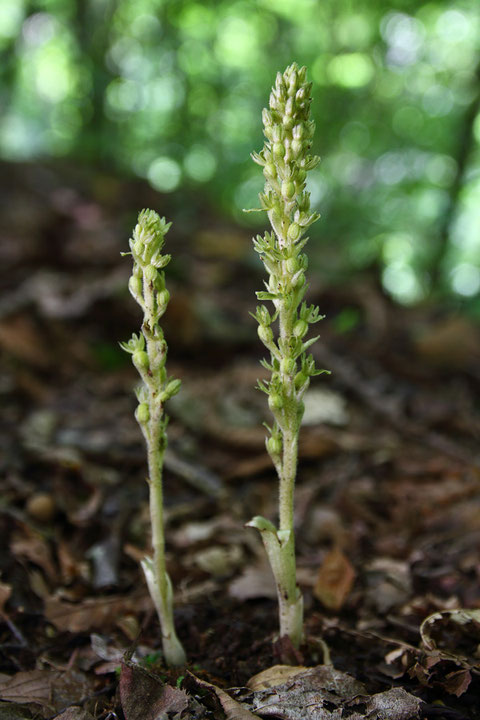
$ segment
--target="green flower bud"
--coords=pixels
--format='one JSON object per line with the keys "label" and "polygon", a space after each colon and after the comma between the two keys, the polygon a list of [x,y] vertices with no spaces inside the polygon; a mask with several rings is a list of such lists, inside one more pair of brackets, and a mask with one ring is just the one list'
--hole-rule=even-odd
{"label": "green flower bud", "polygon": [[142,403],[137,406],[135,413],[135,417],[140,424],[144,424],[148,422],[150,418],[150,414],[149,407],[147,403]]}
{"label": "green flower bud", "polygon": [[259,325],[258,330],[257,330],[259,338],[266,344],[267,344],[273,341],[273,333],[270,327],[265,326],[263,325]]}
{"label": "green flower bud", "polygon": [[181,385],[181,380],[179,379],[174,379],[169,381],[164,391],[166,395],[170,398],[177,394],[179,392]]}
{"label": "green flower bud", "polygon": [[170,294],[168,290],[166,288],[164,289],[158,293],[157,300],[158,306],[163,309],[167,306],[170,298]]}
{"label": "green flower bud", "polygon": [[282,451],[282,442],[279,436],[271,436],[266,443],[267,451],[272,455],[280,455]]}
{"label": "green flower bud", "polygon": [[297,177],[297,182],[301,184],[302,183],[305,181],[306,177],[306,171],[302,168],[297,171],[296,179]]}
{"label": "green flower bud", "polygon": [[289,257],[285,262],[285,266],[288,273],[293,274],[298,271],[299,267],[297,259],[293,257]]}
{"label": "green flower bud", "polygon": [[295,140],[301,140],[304,136],[304,129],[303,125],[299,124],[293,128],[292,135]]}
{"label": "green flower bud", "polygon": [[268,396],[268,403],[269,407],[272,411],[275,410],[280,410],[283,406],[283,401],[282,396],[276,393],[273,393]]}
{"label": "green flower bud", "polygon": [[142,280],[139,277],[131,276],[128,283],[129,290],[134,297],[138,296],[142,294],[143,286]]}
{"label": "green flower bud", "polygon": [[137,240],[133,245],[132,250],[135,256],[141,256],[143,253],[145,248],[143,243],[141,241]]}
{"label": "green flower bud", "polygon": [[293,139],[290,146],[293,154],[295,155],[293,156],[298,156],[301,152],[303,148],[303,143],[299,140]]}
{"label": "green flower bud", "polygon": [[280,369],[283,374],[291,375],[294,371],[296,367],[296,363],[294,359],[292,358],[283,358],[281,361],[280,365]]}
{"label": "green flower bud", "polygon": [[288,238],[293,241],[295,241],[299,238],[301,233],[301,229],[299,225],[298,224],[294,222],[289,227],[287,233]]}
{"label": "green flower bud", "polygon": [[273,146],[273,154],[275,157],[282,158],[285,156],[285,148],[283,144],[279,142],[275,142]]}
{"label": "green flower bud", "polygon": [[291,117],[294,113],[294,107],[293,98],[289,97],[286,103],[285,108],[285,114]]}
{"label": "green flower bud", "polygon": [[308,331],[308,324],[306,321],[299,319],[295,324],[293,328],[293,334],[296,336],[294,337],[303,338],[304,336]]}
{"label": "green flower bud", "polygon": [[149,282],[154,282],[158,276],[158,272],[156,268],[152,265],[148,265],[144,270],[144,275],[145,279]]}
{"label": "green flower bud", "polygon": [[133,362],[137,368],[145,369],[149,369],[149,359],[148,355],[145,351],[141,350],[136,350],[133,354]]}
{"label": "green flower bud", "polygon": [[284,181],[282,182],[281,191],[282,195],[284,198],[291,199],[295,194],[295,186],[293,182],[291,181]]}
{"label": "green flower bud", "polygon": [[264,175],[267,177],[275,178],[277,174],[276,168],[274,164],[272,163],[267,163],[264,168]]}
{"label": "green flower bud", "polygon": [[309,376],[307,375],[302,371],[301,371],[296,374],[294,381],[294,383],[296,390],[300,390],[309,380]]}

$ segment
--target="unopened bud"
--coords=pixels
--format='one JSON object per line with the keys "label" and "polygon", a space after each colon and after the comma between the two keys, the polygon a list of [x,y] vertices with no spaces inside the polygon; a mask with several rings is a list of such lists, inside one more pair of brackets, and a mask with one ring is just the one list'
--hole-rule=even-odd
{"label": "unopened bud", "polygon": [[134,297],[142,294],[143,286],[142,280],[139,277],[131,276],[129,280],[128,285],[130,291]]}
{"label": "unopened bud", "polygon": [[271,436],[267,441],[266,445],[268,452],[272,455],[279,455],[282,450],[282,443],[281,439],[277,436]]}
{"label": "unopened bud", "polygon": [[296,374],[294,381],[295,387],[298,391],[299,390],[308,382],[309,378],[310,377],[303,372],[301,370],[300,372]]}
{"label": "unopened bud", "polygon": [[273,333],[270,327],[268,327],[264,325],[259,325],[258,330],[257,330],[259,338],[266,344],[270,343],[273,339]]}
{"label": "unopened bud", "polygon": [[282,397],[278,394],[277,393],[273,393],[268,396],[268,404],[271,410],[278,410],[282,408],[283,406],[283,401]]}
{"label": "unopened bud", "polygon": [[272,163],[267,163],[264,168],[264,175],[267,177],[272,177],[272,178],[276,177],[277,172],[276,169],[275,165]]}
{"label": "unopened bud", "polygon": [[293,182],[291,181],[286,181],[282,182],[281,190],[282,196],[288,199],[291,199],[295,194],[295,186]]}
{"label": "unopened bud", "polygon": [[299,319],[295,324],[293,328],[293,333],[296,337],[301,338],[305,337],[304,336],[308,331],[308,324],[306,321]]}
{"label": "unopened bud", "polygon": [[279,142],[275,142],[273,146],[273,153],[275,157],[283,158],[285,154],[285,148],[283,144]]}
{"label": "unopened bud", "polygon": [[143,254],[144,250],[144,245],[141,241],[137,240],[134,244],[132,248],[134,255],[140,256]]}
{"label": "unopened bud", "polygon": [[291,375],[294,371],[296,366],[295,360],[292,358],[283,358],[281,361],[280,365],[280,369],[283,374]]}
{"label": "unopened bud", "polygon": [[298,224],[294,222],[289,227],[287,233],[288,238],[293,241],[296,241],[299,237],[301,233],[301,229],[299,225]]}
{"label": "unopened bud", "polygon": [[301,152],[303,147],[301,140],[293,139],[291,143],[291,149],[294,156],[298,156]]}
{"label": "unopened bud", "polygon": [[174,379],[170,381],[169,381],[165,389],[165,394],[167,394],[169,398],[175,395],[179,392],[181,385],[181,380],[179,379]]}
{"label": "unopened bud", "polygon": [[148,265],[144,270],[144,276],[148,282],[154,282],[158,275],[158,272],[156,268],[152,265]]}
{"label": "unopened bud", "polygon": [[143,424],[148,422],[150,418],[150,414],[149,407],[147,403],[142,403],[137,406],[135,413],[136,420],[141,424]]}
{"label": "unopened bud", "polygon": [[289,116],[292,116],[294,111],[293,98],[289,97],[286,103],[285,108],[285,114]]}
{"label": "unopened bud", "polygon": [[136,350],[133,354],[133,362],[137,368],[147,369],[149,366],[149,359],[148,354],[144,351],[140,350]]}
{"label": "unopened bud", "polygon": [[167,306],[170,298],[170,294],[168,290],[167,289],[163,289],[162,291],[158,293],[157,299],[158,307],[163,308]]}
{"label": "unopened bud", "polygon": [[285,261],[285,266],[288,273],[293,274],[298,271],[299,267],[297,258],[291,257]]}

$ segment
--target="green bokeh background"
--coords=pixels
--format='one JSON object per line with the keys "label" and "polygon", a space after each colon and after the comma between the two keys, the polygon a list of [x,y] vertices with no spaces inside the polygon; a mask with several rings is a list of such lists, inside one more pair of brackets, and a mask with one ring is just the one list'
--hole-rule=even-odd
{"label": "green bokeh background", "polygon": [[422,2],[406,0],[281,0],[198,2],[182,0],[0,0],[0,158],[18,161],[59,156],[95,169],[144,178],[170,202],[198,197],[217,213],[259,230],[267,224],[263,214],[243,214],[241,208],[256,207],[263,180],[260,170],[249,158],[249,153],[262,147],[261,113],[276,73],[294,60],[308,66],[314,97],[312,109],[317,128],[313,151],[322,156],[322,163],[309,182],[313,205],[323,217],[312,229],[311,265],[330,279],[344,282],[355,273],[376,269],[387,292],[402,303],[415,303],[434,296],[480,313],[480,3],[476,0]]}

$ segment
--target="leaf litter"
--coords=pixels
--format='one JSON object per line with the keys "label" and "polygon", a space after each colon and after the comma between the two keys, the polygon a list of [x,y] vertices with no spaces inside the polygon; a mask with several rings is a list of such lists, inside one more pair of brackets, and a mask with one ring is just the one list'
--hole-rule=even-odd
{"label": "leaf litter", "polygon": [[[322,340],[314,351],[319,364],[334,370],[327,390],[320,383],[311,398],[310,424],[302,430],[297,508],[299,582],[306,599],[306,641],[297,664],[262,688],[246,688],[249,679],[274,666],[288,649],[277,643],[275,590],[257,542],[243,525],[255,513],[274,518],[277,487],[264,446],[265,403],[253,389],[259,374],[257,336],[248,314],[258,279],[241,253],[219,266],[215,256],[197,251],[181,230],[175,240],[183,260],[182,278],[172,290],[172,317],[166,319],[173,374],[184,378],[185,391],[171,407],[171,435],[165,475],[168,568],[177,591],[177,624],[189,654],[191,675],[171,676],[158,658],[159,631],[137,562],[149,548],[145,461],[142,442],[132,416],[131,387],[135,380],[116,346],[137,322],[122,294],[118,256],[129,222],[108,217],[93,197],[87,202],[69,180],[58,175],[55,199],[44,209],[27,187],[36,220],[27,233],[21,216],[7,231],[12,240],[4,257],[1,312],[0,527],[0,709],[66,720],[107,720],[155,717],[228,717],[397,718],[435,717],[479,719],[480,698],[478,644],[480,504],[478,450],[480,379],[474,363],[480,342],[477,328],[468,321],[426,309],[392,307],[368,276],[340,292],[317,284],[318,303],[327,313]],[[60,262],[35,236],[35,227],[62,226],[67,248]],[[330,322],[346,303],[359,311],[359,326],[341,335]],[[212,305],[224,308],[218,324],[196,302],[207,286]],[[101,230],[107,240],[100,254],[87,252]],[[324,656],[323,636],[333,665],[319,665]],[[63,226],[60,207],[68,209],[69,226]],[[238,332],[227,331],[225,318],[238,324]]]}

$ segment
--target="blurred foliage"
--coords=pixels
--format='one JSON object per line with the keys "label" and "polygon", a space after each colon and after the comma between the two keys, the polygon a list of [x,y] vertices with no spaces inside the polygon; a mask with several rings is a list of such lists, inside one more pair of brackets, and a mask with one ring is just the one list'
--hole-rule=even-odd
{"label": "blurred foliage", "polygon": [[313,113],[317,126],[314,151],[324,159],[309,184],[313,204],[324,216],[313,233],[323,239],[311,247],[313,266],[335,278],[372,266],[379,269],[385,289],[402,302],[417,302],[434,292],[473,302],[480,292],[480,7],[478,0],[395,1],[377,0],[148,0],[0,0],[0,155],[7,159],[29,159],[41,156],[62,156],[146,178],[161,194],[191,189],[210,199],[215,208],[243,223],[266,228],[266,219],[260,214],[242,215],[242,207],[255,207],[264,179],[248,155],[262,146],[260,110],[266,104],[275,73],[294,60],[307,66],[314,85]]}

